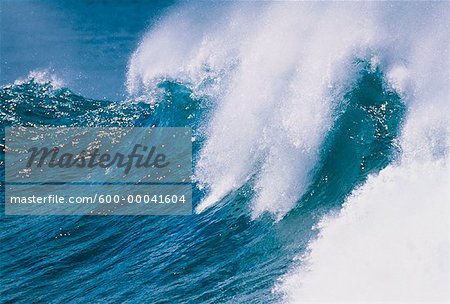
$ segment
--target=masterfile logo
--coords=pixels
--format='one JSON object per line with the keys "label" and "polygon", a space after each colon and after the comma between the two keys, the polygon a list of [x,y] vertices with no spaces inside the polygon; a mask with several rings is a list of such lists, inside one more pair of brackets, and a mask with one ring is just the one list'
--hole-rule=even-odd
{"label": "masterfile logo", "polygon": [[192,161],[191,128],[44,128],[30,128],[20,127],[5,129],[6,201],[5,213],[11,214],[191,214],[191,165]]}

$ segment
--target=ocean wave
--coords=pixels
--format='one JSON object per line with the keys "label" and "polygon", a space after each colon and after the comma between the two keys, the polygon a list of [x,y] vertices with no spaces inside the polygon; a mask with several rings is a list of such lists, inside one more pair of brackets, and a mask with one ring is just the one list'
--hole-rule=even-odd
{"label": "ocean wave", "polygon": [[[294,207],[310,184],[312,171],[318,159],[318,151],[327,133],[332,128],[334,113],[345,93],[353,87],[359,70],[353,60],[362,58],[388,74],[387,81],[407,100],[418,99],[410,97],[412,90],[431,91],[427,84],[421,83],[431,71],[416,69],[427,69],[433,62],[423,66],[423,57],[429,61],[443,58],[445,54],[435,55],[445,43],[446,37],[435,37],[427,44],[426,32],[442,33],[445,25],[442,21],[425,24],[424,16],[413,26],[411,21],[422,8],[417,3],[404,11],[401,5],[391,7],[381,4],[307,4],[268,3],[252,6],[221,5],[220,10],[212,5],[208,16],[198,23],[197,11],[191,7],[181,8],[161,21],[159,25],[147,34],[130,60],[128,75],[129,91],[134,92],[140,85],[147,87],[158,77],[177,77],[196,87],[207,78],[213,78],[212,91],[207,91],[215,102],[215,109],[207,128],[207,139],[196,170],[197,179],[209,188],[209,194],[197,208],[198,213],[210,207],[228,193],[242,186],[264,158],[255,189],[257,193],[254,203],[253,217],[269,211],[280,218]],[[445,13],[440,4],[428,6],[436,15],[435,20],[445,19]],[[405,11],[401,16],[395,13]]]}
{"label": "ocean wave", "polygon": [[[0,89],[2,126],[118,126],[159,127],[190,126],[193,130],[194,187],[193,198],[196,214],[188,217],[80,217],[65,219],[4,216],[2,238],[8,242],[0,251],[13,258],[6,262],[5,275],[17,282],[4,287],[7,300],[14,302],[23,296],[45,300],[51,296],[63,303],[75,299],[139,302],[168,300],[212,303],[340,301],[350,302],[393,301],[408,303],[415,301],[448,301],[450,169],[448,165],[450,148],[448,32],[449,9],[447,3],[338,3],[236,2],[192,3],[177,4],[151,28],[130,58],[126,82],[129,95],[121,101],[96,100],[75,94],[50,72],[39,71]],[[58,283],[58,289],[43,289],[41,278],[50,277]],[[83,283],[94,278],[102,288],[94,290]],[[18,266],[31,264],[32,277]]]}
{"label": "ocean wave", "polygon": [[[200,18],[192,8],[182,8],[162,20],[159,26],[149,32],[131,58],[128,74],[128,87],[131,94],[160,77],[178,77],[195,88],[201,86],[215,103],[211,119],[205,123],[205,140],[196,167],[196,177],[206,191],[206,195],[196,209],[197,213],[204,212],[244,185],[252,183],[251,216],[255,219],[268,212],[280,220],[299,205],[314,183],[314,173],[321,161],[321,151],[334,127],[347,93],[357,88],[361,67],[358,60],[368,63],[371,71],[381,71],[384,85],[400,97],[407,109],[395,142],[400,152],[401,164],[384,169],[378,177],[371,177],[361,192],[354,193],[339,220],[330,227],[351,221],[353,205],[367,205],[377,226],[366,226],[360,221],[348,228],[363,232],[383,225],[383,213],[396,210],[385,219],[396,217],[415,219],[415,211],[405,205],[417,194],[418,199],[413,205],[420,209],[427,198],[422,189],[434,189],[439,195],[430,198],[435,206],[429,209],[425,220],[441,238],[449,233],[443,217],[434,226],[433,219],[448,211],[448,193],[444,189],[448,186],[447,165],[440,169],[435,163],[448,156],[449,121],[447,113],[450,108],[449,99],[448,29],[449,9],[446,3],[316,3],[265,3],[249,7],[245,5],[222,4],[220,13],[212,6],[209,16]],[[418,263],[420,269],[437,267],[445,253],[430,252],[430,257],[423,262],[413,253],[409,256],[407,245],[423,249],[431,233],[417,239],[406,235],[400,232],[381,230],[387,242],[398,242],[398,246],[380,254],[362,251],[357,257],[362,259],[358,269],[350,273],[354,278],[341,290],[345,300],[351,299],[351,290],[358,290],[362,282],[358,280],[360,274],[370,286],[375,279],[379,294],[386,290],[386,300],[406,301],[410,298],[404,294],[406,287],[417,286],[421,279],[407,281],[409,275],[423,276],[422,272],[413,269]],[[290,300],[311,299],[325,295],[320,280],[334,273],[332,245],[353,232],[323,228],[327,239],[313,242],[310,260],[319,262],[318,270],[312,269],[313,287],[295,287],[302,277],[303,270],[293,273],[282,288]],[[392,269],[392,276],[405,281],[392,286],[383,285],[384,276],[366,277],[371,273],[364,274],[364,263],[370,263],[371,270],[384,269],[390,264],[384,255],[405,254],[406,263]],[[441,280],[438,285],[424,284],[412,297],[443,300],[447,297],[442,286],[449,282],[444,270],[429,275],[432,280]],[[410,174],[417,175],[423,167],[416,168],[415,162],[429,162],[428,176],[423,185]],[[354,291],[355,300],[379,299],[368,286],[361,294]],[[354,255],[340,257],[349,268]],[[340,294],[330,280],[330,295]],[[398,177],[400,181],[385,182],[386,176]],[[338,273],[335,280],[346,283]],[[396,229],[398,222],[386,227]],[[381,208],[373,207],[378,200]],[[442,250],[433,244],[432,250]],[[440,292],[431,297],[435,289]],[[349,270],[339,269],[342,274]],[[402,191],[411,191],[403,196]]]}

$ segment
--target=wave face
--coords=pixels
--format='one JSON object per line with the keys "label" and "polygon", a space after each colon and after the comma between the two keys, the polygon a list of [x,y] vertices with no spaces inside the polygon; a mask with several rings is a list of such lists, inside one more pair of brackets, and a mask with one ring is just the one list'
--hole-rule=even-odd
{"label": "wave face", "polygon": [[53,78],[37,73],[0,89],[2,126],[191,126],[193,130],[193,153],[195,176],[193,195],[196,214],[188,217],[145,217],[121,216],[99,217],[57,217],[1,216],[2,260],[2,293],[8,302],[19,302],[23,299],[62,302],[86,301],[125,302],[163,302],[168,299],[176,302],[229,303],[308,302],[432,301],[446,303],[449,299],[449,210],[450,194],[449,153],[450,145],[448,33],[449,8],[447,3],[238,3],[182,3],[164,16],[148,32],[130,58],[126,84],[130,95],[123,101],[94,100],[75,94]]}

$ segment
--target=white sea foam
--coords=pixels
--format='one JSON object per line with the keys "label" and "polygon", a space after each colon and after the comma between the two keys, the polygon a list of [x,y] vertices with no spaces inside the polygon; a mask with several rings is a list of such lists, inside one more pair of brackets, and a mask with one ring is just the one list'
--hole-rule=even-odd
{"label": "white sea foam", "polygon": [[310,244],[310,254],[303,259],[303,265],[286,276],[279,288],[285,295],[286,301],[298,303],[418,303],[446,303],[450,300],[449,291],[450,263],[449,218],[450,186],[448,161],[442,161],[421,163],[416,162],[405,165],[388,167],[377,176],[372,176],[360,190],[356,191],[348,200],[338,217],[324,219],[320,226],[320,237]]}

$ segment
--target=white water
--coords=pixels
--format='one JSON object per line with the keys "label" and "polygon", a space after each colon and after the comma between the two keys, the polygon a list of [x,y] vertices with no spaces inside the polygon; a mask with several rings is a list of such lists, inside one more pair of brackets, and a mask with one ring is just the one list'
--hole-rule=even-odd
{"label": "white water", "polygon": [[360,303],[378,302],[387,303],[448,303],[449,299],[450,254],[449,229],[449,206],[450,198],[449,167],[442,161],[437,162],[413,163],[398,167],[388,167],[377,176],[371,177],[362,188],[350,197],[338,217],[325,219],[321,223],[320,237],[310,244],[311,254],[304,258],[303,266],[294,270],[284,278],[279,290],[284,293],[287,301],[298,303],[349,303],[353,302]]}
{"label": "white water", "polygon": [[279,3],[250,3],[216,4],[212,8],[181,7],[164,18],[158,26],[149,32],[131,58],[127,84],[131,94],[151,89],[157,79],[174,78],[190,83],[196,92],[212,96],[216,102],[213,118],[206,127],[207,140],[196,169],[196,178],[209,189],[209,195],[197,208],[198,213],[212,206],[224,196],[244,184],[253,173],[258,172],[252,216],[257,217],[264,212],[270,212],[280,219],[292,208],[305,191],[310,181],[310,173],[317,160],[319,147],[333,122],[333,110],[343,93],[354,85],[357,68],[351,61],[356,57],[367,59],[387,73],[386,81],[400,93],[408,108],[407,116],[399,142],[403,152],[401,162],[385,169],[352,195],[337,218],[323,220],[321,237],[311,243],[309,255],[301,259],[305,262],[288,273],[277,288],[289,301],[304,302],[309,300],[366,302],[373,300],[409,303],[422,300],[446,302],[449,297],[449,195],[450,181],[448,160],[450,131],[449,74],[449,3]]}

